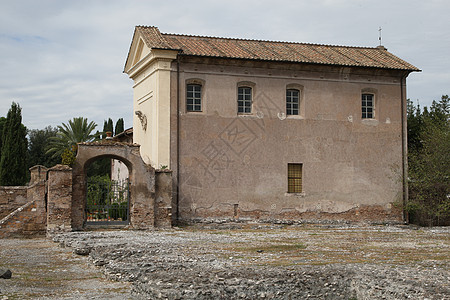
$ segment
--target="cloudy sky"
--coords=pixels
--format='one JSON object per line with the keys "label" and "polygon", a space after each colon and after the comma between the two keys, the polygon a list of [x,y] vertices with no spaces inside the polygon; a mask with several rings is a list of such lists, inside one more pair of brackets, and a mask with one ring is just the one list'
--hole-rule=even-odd
{"label": "cloudy sky", "polygon": [[126,0],[0,0],[0,116],[6,116],[12,101],[18,102],[22,108],[23,123],[30,129],[42,129],[48,125],[55,126],[80,115],[96,122],[101,131],[105,119],[111,117],[114,122],[120,117],[124,118],[126,128],[132,126],[132,81],[122,72],[135,25],[151,25],[159,27],[161,32],[327,44],[357,46],[378,46],[378,28],[382,26],[382,43],[391,52],[424,71],[408,76],[408,98],[428,106],[432,100],[439,100],[442,94],[450,94],[450,0],[279,0],[176,1]]}

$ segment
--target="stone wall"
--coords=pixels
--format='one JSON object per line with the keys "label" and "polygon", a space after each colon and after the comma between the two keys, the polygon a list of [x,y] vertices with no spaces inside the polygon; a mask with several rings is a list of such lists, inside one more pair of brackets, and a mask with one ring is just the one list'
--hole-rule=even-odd
{"label": "stone wall", "polygon": [[32,180],[36,180],[37,182],[32,181],[30,186],[10,187],[0,187],[0,203],[6,203],[0,207],[1,214],[0,225],[0,238],[15,236],[27,236],[44,234],[46,227],[46,204],[45,200],[46,188],[45,180],[41,177],[34,174],[34,170],[29,169],[32,173]]}
{"label": "stone wall", "polygon": [[[73,172],[72,168],[64,165],[58,165],[49,169],[42,166],[36,166],[30,169],[31,173],[31,179],[30,186],[10,187],[0,187],[0,237],[21,236],[27,236],[37,234],[44,234],[51,235],[57,232],[66,232],[74,230],[82,230],[84,226],[84,214],[85,192],[84,177],[79,180],[84,173],[83,168],[78,172]],[[128,151],[129,164],[133,167],[131,177],[133,183],[131,187],[130,212],[130,228],[136,229],[169,228],[172,223],[172,170],[160,170],[156,171],[150,166],[145,164],[139,156],[139,146],[109,147],[111,151]],[[94,145],[94,149],[98,150],[107,147]],[[115,152],[115,157],[122,158],[126,155],[120,155]],[[74,199],[74,192],[78,193],[78,198]]]}
{"label": "stone wall", "polygon": [[48,170],[48,188],[47,219],[47,234],[50,235],[56,232],[66,232],[72,230],[72,168],[65,165],[57,165]]}
{"label": "stone wall", "polygon": [[156,170],[155,173],[155,227],[160,228],[171,228],[172,212],[172,171],[165,169],[163,170]]}
{"label": "stone wall", "polygon": [[[83,229],[84,214],[84,210],[86,199],[86,187],[85,172],[86,168],[91,162],[100,157],[108,157],[112,159],[119,159],[130,169],[129,178],[131,182],[130,189],[130,222],[129,227],[133,229],[151,229],[160,225],[163,227],[170,223],[170,208],[171,198],[167,201],[161,199],[158,205],[155,202],[156,197],[155,176],[155,169],[143,161],[140,154],[140,146],[136,144],[130,144],[111,141],[101,141],[103,142],[83,143],[79,144],[77,156],[73,168],[73,190],[72,213],[72,227],[75,231]],[[160,190],[160,195],[167,195],[170,190],[164,188]],[[165,214],[168,220],[162,220]],[[169,176],[170,172],[160,177]],[[160,182],[166,182],[162,178]],[[157,208],[161,206],[161,211]],[[156,218],[161,218],[157,222]]]}
{"label": "stone wall", "polygon": [[0,219],[2,219],[23,205],[27,203],[27,186],[0,186]]}

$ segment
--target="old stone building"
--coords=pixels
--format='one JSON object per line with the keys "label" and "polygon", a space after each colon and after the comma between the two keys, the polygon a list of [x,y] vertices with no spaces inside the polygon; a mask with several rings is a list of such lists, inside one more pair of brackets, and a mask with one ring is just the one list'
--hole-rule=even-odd
{"label": "old stone building", "polygon": [[135,30],[124,70],[133,81],[134,97],[133,141],[141,145],[141,157],[155,168],[167,167],[173,170],[173,216],[181,220],[233,218],[250,219],[332,219],[390,221],[402,221],[402,206],[407,196],[404,179],[406,172],[406,77],[417,68],[387,51],[383,46],[368,48],[194,36],[161,33],[156,27],[137,26]]}

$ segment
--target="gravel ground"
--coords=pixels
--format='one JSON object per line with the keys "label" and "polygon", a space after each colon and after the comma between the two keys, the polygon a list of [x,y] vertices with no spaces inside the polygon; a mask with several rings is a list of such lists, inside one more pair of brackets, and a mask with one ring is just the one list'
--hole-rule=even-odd
{"label": "gravel ground", "polygon": [[[449,268],[450,254],[450,228],[420,228],[405,226],[365,226],[303,225],[229,224],[192,226],[163,231],[105,231],[73,232],[54,236],[53,240],[63,247],[59,251],[68,256],[69,265],[79,265],[87,257],[91,264],[101,269],[110,281],[93,285],[98,288],[115,283],[132,283],[128,291],[133,299],[354,299],[450,299],[450,272]],[[88,299],[120,298],[120,293],[106,297],[102,296],[102,292],[89,289],[92,293]],[[124,290],[118,290],[126,294],[121,299],[128,297]],[[75,257],[68,250],[80,255]],[[80,273],[89,272],[83,268]]]}
{"label": "gravel ground", "polygon": [[0,279],[0,300],[13,299],[102,299],[132,299],[130,294],[131,282],[119,282],[107,280],[100,270],[89,263],[87,258],[75,254],[69,249],[64,249],[46,238],[34,238],[32,239],[0,239],[0,269],[10,269],[12,273],[12,279]]}

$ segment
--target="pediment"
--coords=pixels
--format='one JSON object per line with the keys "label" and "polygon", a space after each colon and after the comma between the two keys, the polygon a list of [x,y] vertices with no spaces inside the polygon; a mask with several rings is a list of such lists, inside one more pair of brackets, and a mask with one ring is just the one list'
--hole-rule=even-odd
{"label": "pediment", "polygon": [[151,52],[151,48],[145,43],[144,38],[141,33],[136,30],[135,30],[133,38],[128,54],[126,62],[124,69],[125,74],[126,73],[134,66]]}

